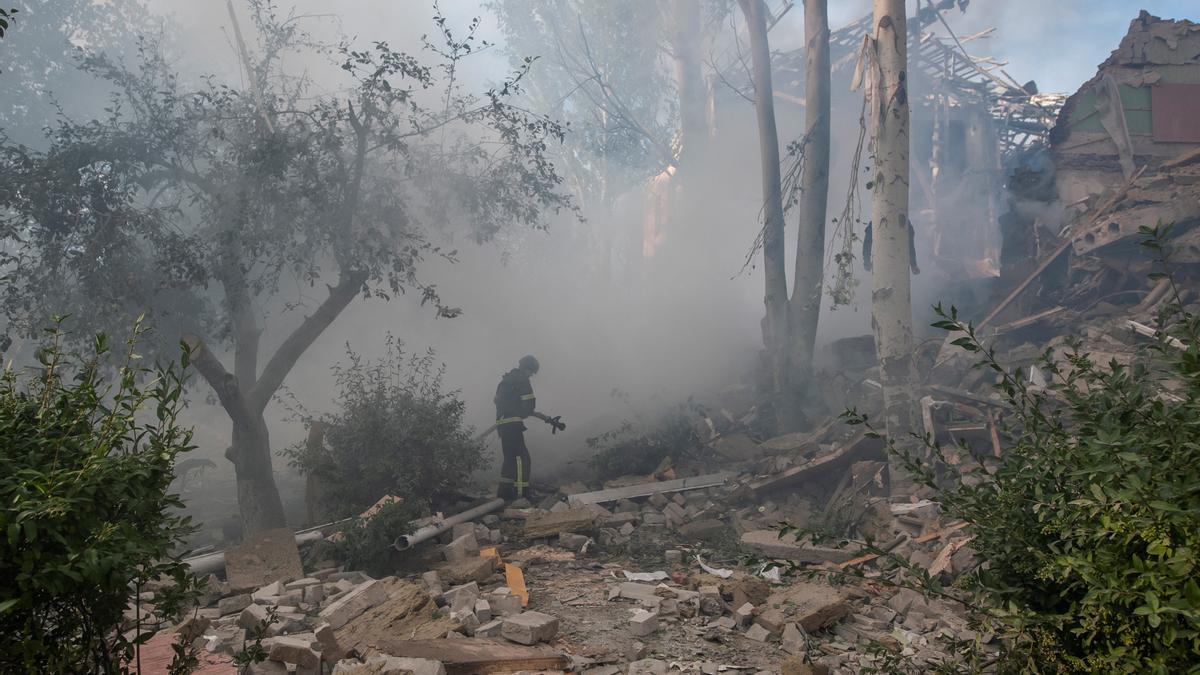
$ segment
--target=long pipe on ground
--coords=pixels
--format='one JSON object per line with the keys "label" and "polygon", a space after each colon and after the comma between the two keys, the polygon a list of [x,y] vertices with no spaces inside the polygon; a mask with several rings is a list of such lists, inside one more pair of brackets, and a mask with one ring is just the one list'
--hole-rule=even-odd
{"label": "long pipe on ground", "polygon": [[450,529],[455,525],[473,520],[502,508],[507,502],[503,499],[498,498],[481,505],[447,518],[436,524],[423,527],[410,534],[398,537],[393,544],[398,551],[404,551],[414,546],[430,539]]}

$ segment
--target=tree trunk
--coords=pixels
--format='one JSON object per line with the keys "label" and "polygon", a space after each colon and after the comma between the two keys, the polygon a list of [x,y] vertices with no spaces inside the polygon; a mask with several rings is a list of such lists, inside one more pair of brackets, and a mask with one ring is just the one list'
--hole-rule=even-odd
{"label": "tree trunk", "polygon": [[226,454],[235,466],[238,502],[244,534],[287,526],[280,496],[274,478],[268,429],[261,413],[252,413],[249,425],[234,420],[232,430],[233,443]]}
{"label": "tree trunk", "polygon": [[[912,328],[908,226],[909,155],[909,107],[907,97],[907,32],[904,0],[874,0],[876,30],[874,43],[878,65],[878,81],[871,92],[875,118],[876,168],[873,181],[873,270],[872,319],[884,398],[884,415],[889,438],[902,447],[912,445],[913,415]],[[893,494],[905,494],[911,487],[911,481],[894,457],[890,469]]]}
{"label": "tree trunk", "polygon": [[770,365],[773,402],[777,427],[781,432],[796,428],[798,411],[790,383],[789,349],[787,345],[788,323],[787,315],[788,301],[785,263],[784,224],[778,137],[773,102],[773,89],[764,0],[738,0],[747,22],[752,56],[752,70],[759,137],[763,208],[763,228],[762,239],[764,262],[766,316],[763,321],[763,338]]}
{"label": "tree trunk", "polygon": [[791,357],[796,387],[809,391],[812,387],[812,365],[822,297],[826,211],[829,185],[831,90],[829,31],[826,0],[805,0],[805,29],[806,97],[805,115],[807,144],[804,150],[804,168],[799,206],[799,222],[792,295],[789,306]]}
{"label": "tree trunk", "polygon": [[707,101],[706,86],[702,71],[701,48],[701,4],[695,0],[673,0],[674,27],[670,39],[675,62],[675,75],[679,102],[681,150],[679,156],[679,168],[686,173],[689,164],[695,165],[697,155],[702,155],[708,136],[706,107]]}

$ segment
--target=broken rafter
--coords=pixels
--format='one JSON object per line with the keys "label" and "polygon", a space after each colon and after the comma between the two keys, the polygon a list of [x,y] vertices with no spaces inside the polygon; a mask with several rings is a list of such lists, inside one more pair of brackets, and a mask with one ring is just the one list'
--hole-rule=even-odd
{"label": "broken rafter", "polygon": [[726,483],[734,474],[727,472],[716,473],[667,481],[655,482],[571,495],[567,499],[572,506],[579,505],[596,504],[623,499],[649,496],[658,493],[663,494],[718,486]]}

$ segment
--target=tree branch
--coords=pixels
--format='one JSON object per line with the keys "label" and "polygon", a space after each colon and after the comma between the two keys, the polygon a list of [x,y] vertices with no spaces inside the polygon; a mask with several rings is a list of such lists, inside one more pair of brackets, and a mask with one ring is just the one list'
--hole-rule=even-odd
{"label": "tree branch", "polygon": [[192,335],[185,335],[182,339],[192,349],[191,362],[204,379],[215,391],[222,406],[229,415],[234,424],[249,427],[253,426],[251,409],[240,388],[236,377],[228,372],[216,357],[199,337]]}
{"label": "tree branch", "polygon": [[337,285],[330,288],[330,293],[313,314],[306,318],[287,338],[279,347],[263,369],[262,374],[251,390],[247,400],[252,409],[261,413],[300,357],[349,304],[357,295],[366,279],[365,274],[359,272],[343,273]]}

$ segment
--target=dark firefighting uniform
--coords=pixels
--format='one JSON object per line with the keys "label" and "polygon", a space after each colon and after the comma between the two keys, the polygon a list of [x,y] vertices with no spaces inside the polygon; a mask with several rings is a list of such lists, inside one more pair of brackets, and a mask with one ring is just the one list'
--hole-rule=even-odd
{"label": "dark firefighting uniform", "polygon": [[510,500],[522,498],[527,494],[530,478],[530,455],[526,446],[524,436],[525,426],[522,419],[533,414],[537,406],[529,375],[518,367],[505,374],[498,386],[494,400],[497,412],[496,429],[501,442],[503,457],[498,496]]}

